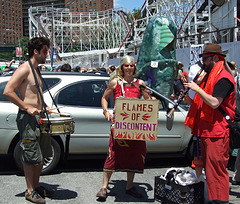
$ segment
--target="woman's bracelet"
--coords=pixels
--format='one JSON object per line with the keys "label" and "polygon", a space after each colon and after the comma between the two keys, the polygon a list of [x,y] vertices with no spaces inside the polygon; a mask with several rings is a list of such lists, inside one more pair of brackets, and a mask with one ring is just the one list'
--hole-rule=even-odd
{"label": "woman's bracelet", "polygon": [[106,109],[103,110],[103,115],[107,114],[105,113],[109,111]]}
{"label": "woman's bracelet", "polygon": [[198,93],[201,88],[199,87],[196,91],[197,95]]}

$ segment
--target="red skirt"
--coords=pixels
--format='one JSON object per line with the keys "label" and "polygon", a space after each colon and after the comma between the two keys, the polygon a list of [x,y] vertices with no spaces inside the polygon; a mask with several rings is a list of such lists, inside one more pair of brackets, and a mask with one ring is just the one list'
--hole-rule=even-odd
{"label": "red skirt", "polygon": [[112,127],[111,131],[109,145],[109,150],[107,158],[104,165],[104,171],[121,171],[126,172],[143,173],[145,161],[146,153],[146,141],[128,140],[114,139],[113,136],[114,130]]}

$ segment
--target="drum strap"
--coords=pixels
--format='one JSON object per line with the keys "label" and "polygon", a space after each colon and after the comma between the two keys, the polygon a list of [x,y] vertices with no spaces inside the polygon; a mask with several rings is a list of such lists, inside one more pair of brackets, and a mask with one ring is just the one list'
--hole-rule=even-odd
{"label": "drum strap", "polygon": [[59,114],[60,112],[59,107],[57,105],[50,91],[49,90],[49,89],[46,82],[45,81],[40,74],[41,79],[46,87],[47,90],[56,108]]}
{"label": "drum strap", "polygon": [[[51,123],[48,116],[46,108],[46,105],[44,101],[42,93],[40,89],[38,81],[36,75],[36,73],[33,67],[31,60],[28,60],[30,66],[32,70],[36,85],[37,88],[42,102],[42,105],[44,109],[44,111],[48,120],[48,123],[45,129],[46,132],[49,132],[50,130]],[[39,71],[40,79],[41,77],[40,73]]]}

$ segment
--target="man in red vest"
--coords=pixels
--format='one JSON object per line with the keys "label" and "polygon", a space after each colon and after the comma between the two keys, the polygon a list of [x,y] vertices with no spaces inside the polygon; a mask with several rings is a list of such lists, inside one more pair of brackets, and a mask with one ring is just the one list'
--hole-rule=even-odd
{"label": "man in red vest", "polygon": [[185,101],[192,103],[186,119],[185,124],[191,128],[193,134],[201,137],[201,145],[202,157],[205,169],[209,200],[213,203],[229,203],[229,175],[226,168],[228,163],[229,155],[229,131],[228,124],[226,120],[218,109],[219,105],[233,120],[235,115],[235,82],[230,69],[226,62],[220,45],[216,44],[207,44],[202,54],[198,55],[203,59],[204,70],[206,74],[199,85],[193,82],[185,83],[185,85],[197,93],[192,101],[189,97],[185,97]]}

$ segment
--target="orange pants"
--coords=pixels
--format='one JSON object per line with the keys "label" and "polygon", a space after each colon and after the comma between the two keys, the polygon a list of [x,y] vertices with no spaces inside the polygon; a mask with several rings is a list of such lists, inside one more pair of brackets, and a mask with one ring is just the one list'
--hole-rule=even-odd
{"label": "orange pants", "polygon": [[204,163],[206,176],[206,180],[207,184],[209,200],[213,200],[228,201],[229,199],[229,175],[227,170],[227,166],[229,157],[229,138],[230,137],[226,136],[223,138],[209,138],[201,137],[201,142],[202,158]]}

